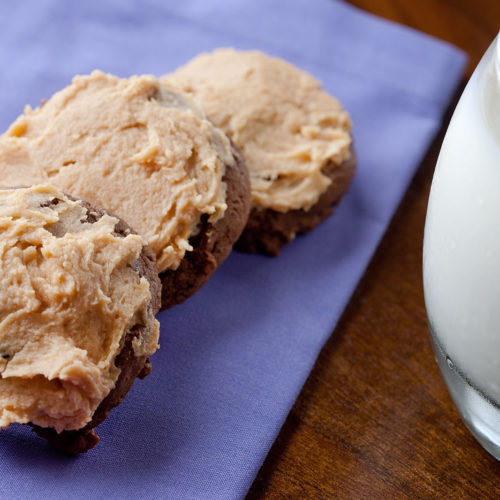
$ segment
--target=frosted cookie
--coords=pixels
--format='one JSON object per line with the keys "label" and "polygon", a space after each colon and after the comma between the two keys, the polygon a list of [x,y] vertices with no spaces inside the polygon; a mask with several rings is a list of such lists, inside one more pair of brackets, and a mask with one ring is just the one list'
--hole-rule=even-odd
{"label": "frosted cookie", "polygon": [[242,250],[277,255],[281,246],[289,242],[298,234],[307,232],[328,216],[347,190],[355,171],[355,160],[352,143],[350,118],[337,100],[322,89],[319,82],[307,73],[282,60],[254,51],[247,52],[230,49],[219,49],[212,53],[200,55],[161,80],[176,85],[195,96],[212,122],[227,134],[241,151],[249,171],[251,183],[252,210],[246,227],[236,246]]}
{"label": "frosted cookie", "polygon": [[0,190],[0,385],[0,427],[8,427],[11,423],[31,424],[36,432],[47,439],[60,450],[70,454],[85,452],[99,442],[94,428],[106,418],[111,409],[121,402],[137,377],[144,378],[151,370],[149,358],[158,348],[159,325],[154,317],[160,306],[160,285],[153,255],[141,236],[132,233],[128,226],[118,219],[84,202],[71,199],[50,185],[40,185],[29,188]]}
{"label": "frosted cookie", "polygon": [[240,158],[223,132],[213,126],[188,96],[177,89],[162,85],[152,76],[135,76],[124,80],[95,70],[91,75],[75,77],[72,83],[35,110],[28,108],[0,138],[0,182],[2,186],[22,185],[49,182],[69,194],[96,204],[125,220],[145,238],[155,254],[163,285],[162,308],[181,302],[203,285],[230,251],[248,219],[250,192],[248,175]]}

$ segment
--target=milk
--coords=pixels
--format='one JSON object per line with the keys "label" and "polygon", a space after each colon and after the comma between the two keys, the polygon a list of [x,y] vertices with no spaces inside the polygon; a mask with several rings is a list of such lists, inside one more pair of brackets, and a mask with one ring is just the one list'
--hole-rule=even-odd
{"label": "milk", "polygon": [[430,195],[425,229],[423,258],[425,302],[434,343],[452,368],[479,394],[496,406],[500,406],[500,49],[499,36],[485,54],[465,89],[451,121],[439,155]]}

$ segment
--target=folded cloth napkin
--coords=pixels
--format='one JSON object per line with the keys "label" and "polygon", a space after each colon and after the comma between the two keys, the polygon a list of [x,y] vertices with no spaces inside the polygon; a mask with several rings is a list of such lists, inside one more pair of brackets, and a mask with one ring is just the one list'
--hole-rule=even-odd
{"label": "folded cloth napkin", "polygon": [[103,441],[86,455],[73,459],[61,455],[23,426],[15,426],[0,432],[0,498],[107,498],[227,499],[244,497],[302,387],[324,342],[329,337],[389,222],[413,174],[435,134],[464,67],[465,55],[443,42],[371,16],[345,4],[324,0],[185,0],[181,2],[154,0],[140,2],[111,0],[68,2],[61,0],[20,0],[0,4],[0,126],[3,131],[27,103],[34,105],[69,83],[73,75],[98,68],[123,76],[139,73],[166,74],[198,53],[222,46],[260,50],[286,59],[320,78],[326,90],[337,96],[351,114],[359,167],[354,183],[334,216],[310,233],[285,247],[279,259],[233,253],[206,287],[186,303],[161,314],[161,350],[153,356],[153,372],[146,380],[137,382],[123,404],[97,429]]}

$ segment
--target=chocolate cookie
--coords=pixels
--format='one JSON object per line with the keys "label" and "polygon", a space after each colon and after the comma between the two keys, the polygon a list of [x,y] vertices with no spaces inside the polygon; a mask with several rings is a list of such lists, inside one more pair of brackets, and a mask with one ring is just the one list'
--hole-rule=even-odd
{"label": "chocolate cookie", "polygon": [[317,203],[307,210],[299,209],[286,212],[280,212],[270,209],[252,208],[246,227],[234,247],[237,250],[250,253],[261,253],[278,257],[281,247],[293,240],[295,236],[307,233],[334,212],[334,208],[348,189],[356,168],[356,160],[354,151],[351,147],[351,157],[340,165],[330,162],[323,168],[323,173],[331,179],[331,184],[321,195]]}
{"label": "chocolate cookie", "polygon": [[226,171],[223,180],[227,186],[226,197],[227,209],[223,218],[214,223],[209,223],[207,215],[203,216],[197,235],[190,238],[189,243],[193,248],[192,252],[187,253],[177,270],[173,271],[168,270],[159,275],[162,282],[162,310],[183,301],[204,285],[209,278],[229,254],[235,241],[237,241],[247,221],[250,208],[250,181],[241,155],[233,145],[234,165]]}
{"label": "chocolate cookie", "polygon": [[71,85],[56,94],[35,110],[27,109],[0,138],[0,185],[28,185],[49,181],[66,193],[105,208],[128,222],[148,243],[154,252],[163,283],[163,308],[182,302],[199,288],[210,276],[228,253],[241,232],[248,216],[250,191],[245,169],[224,133],[213,125],[190,97],[178,89],[161,84],[155,77],[147,75],[122,79],[96,71],[90,75],[75,77]]}
{"label": "chocolate cookie", "polygon": [[350,116],[344,111],[338,100],[323,90],[319,82],[310,75],[287,62],[256,51],[238,51],[231,49],[219,49],[209,54],[201,54],[171,74],[163,77],[162,81],[176,85],[190,93],[203,105],[208,117],[230,137],[241,151],[250,175],[252,203],[251,213],[245,229],[236,246],[239,250],[277,255],[280,247],[293,239],[296,234],[301,234],[311,229],[332,212],[331,206],[338,203],[347,189],[355,171],[355,159],[352,147]]}
{"label": "chocolate cookie", "polygon": [[[153,253],[126,223],[89,204],[64,195],[50,186],[15,189],[18,195],[11,195],[8,190],[0,191],[0,218],[14,214],[22,220],[24,233],[13,238],[8,227],[1,237],[10,251],[2,259],[19,268],[11,274],[30,277],[30,283],[18,277],[14,290],[4,298],[3,320],[20,321],[21,328],[0,329],[0,345],[9,355],[0,370],[0,426],[15,422],[30,423],[36,433],[67,454],[84,453],[100,441],[94,430],[125,397],[136,377],[143,378],[151,372],[149,357],[157,348],[159,324],[154,318],[160,307],[161,286]],[[26,381],[24,385],[16,379],[22,374]],[[30,307],[33,290],[37,299]],[[16,302],[23,296],[24,308]],[[23,256],[15,249],[22,248]]]}

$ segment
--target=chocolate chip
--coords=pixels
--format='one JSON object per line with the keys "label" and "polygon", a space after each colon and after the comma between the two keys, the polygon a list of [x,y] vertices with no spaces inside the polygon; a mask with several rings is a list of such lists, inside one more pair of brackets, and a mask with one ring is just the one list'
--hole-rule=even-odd
{"label": "chocolate chip", "polygon": [[57,198],[53,198],[50,200],[48,200],[40,204],[40,207],[48,207],[53,206],[58,204],[60,200]]}

